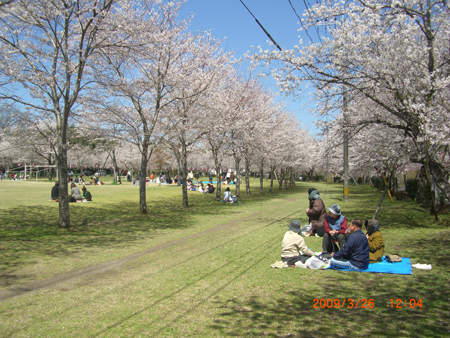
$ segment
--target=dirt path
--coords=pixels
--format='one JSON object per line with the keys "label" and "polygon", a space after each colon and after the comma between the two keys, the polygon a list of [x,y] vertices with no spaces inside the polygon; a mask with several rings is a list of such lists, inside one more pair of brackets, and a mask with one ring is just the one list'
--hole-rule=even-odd
{"label": "dirt path", "polygon": [[19,287],[13,287],[6,290],[0,291],[0,301],[2,301],[15,297],[41,290],[51,288],[61,283],[71,281],[83,277],[102,273],[118,267],[127,262],[157,251],[180,244],[189,239],[195,238],[213,232],[224,229],[260,214],[262,214],[259,212],[232,222],[221,224],[215,227],[202,232],[200,232],[156,246],[144,251],[140,252],[112,261],[101,263],[96,265],[81,269],[62,274],[46,280],[32,282],[26,285]]}

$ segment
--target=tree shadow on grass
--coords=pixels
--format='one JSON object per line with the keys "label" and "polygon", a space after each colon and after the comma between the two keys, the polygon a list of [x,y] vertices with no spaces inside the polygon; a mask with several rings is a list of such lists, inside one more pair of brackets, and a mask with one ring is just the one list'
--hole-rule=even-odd
{"label": "tree shadow on grass", "polygon": [[[72,227],[67,229],[57,228],[59,218],[57,205],[42,206],[22,206],[2,211],[2,223],[0,227],[0,235],[2,239],[0,246],[0,286],[8,286],[21,279],[27,279],[33,276],[23,272],[27,268],[32,268],[40,259],[61,258],[69,258],[77,253],[91,250],[96,251],[113,247],[130,247],[144,238],[148,238],[156,235],[158,231],[168,229],[184,229],[195,225],[190,219],[190,214],[181,209],[170,206],[170,201],[159,201],[152,204],[150,215],[140,215],[136,210],[136,203],[128,202],[117,204],[73,203],[70,207]],[[17,274],[20,269],[21,273]]]}
{"label": "tree shadow on grass", "polygon": [[[232,297],[220,301],[219,305],[221,309],[220,315],[211,323],[210,328],[218,331],[225,336],[231,336],[306,337],[323,337],[327,336],[344,337],[352,336],[381,337],[448,337],[450,333],[448,301],[450,294],[449,286],[450,278],[447,251],[450,232],[446,230],[426,238],[400,244],[414,248],[422,248],[426,245],[433,254],[423,262],[433,264],[433,270],[421,270],[413,269],[413,275],[402,275],[329,271],[320,271],[304,270],[308,274],[316,274],[320,282],[315,285],[306,285],[300,282],[287,289],[281,289],[269,298],[250,296],[243,299]],[[373,299],[373,306],[367,301]],[[287,274],[289,269],[283,269]],[[360,302],[356,307],[358,298]]]}

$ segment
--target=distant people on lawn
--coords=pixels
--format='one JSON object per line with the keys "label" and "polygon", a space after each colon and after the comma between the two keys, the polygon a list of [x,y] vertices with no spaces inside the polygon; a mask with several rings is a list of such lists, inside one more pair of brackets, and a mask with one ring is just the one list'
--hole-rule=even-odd
{"label": "distant people on lawn", "polygon": [[206,187],[206,191],[204,192],[209,193],[214,193],[215,189],[216,188],[212,185],[214,184],[210,184],[208,183]]}
{"label": "distant people on lawn", "polygon": [[52,187],[51,194],[51,200],[55,202],[58,202],[59,200],[59,181],[56,181],[54,186]]}
{"label": "distant people on lawn", "polygon": [[84,200],[88,201],[92,201],[92,197],[91,193],[87,190],[85,186],[83,186],[82,189],[82,196]]}
{"label": "distant people on lawn", "polygon": [[337,240],[339,244],[339,249],[342,249],[346,241],[347,236],[350,232],[348,227],[347,220],[345,216],[341,214],[341,210],[339,204],[332,204],[328,209],[329,213],[325,220],[324,225],[324,234],[322,244],[322,252],[330,253],[339,250],[334,250],[335,246],[334,240]]}
{"label": "distant people on lawn", "polygon": [[224,198],[222,199],[226,202],[232,202],[232,195],[229,187],[227,187],[224,193]]}
{"label": "distant people on lawn", "polygon": [[370,251],[369,255],[370,263],[377,263],[381,261],[384,254],[385,245],[380,231],[381,223],[377,220],[366,220],[365,223],[366,232],[366,236],[368,240]]}
{"label": "distant people on lawn", "polygon": [[331,253],[332,257],[330,261],[331,267],[339,269],[349,269],[353,271],[361,271],[367,269],[370,261],[369,256],[370,250],[368,240],[366,236],[362,231],[362,222],[358,219],[353,219],[349,227],[351,232],[344,246],[336,253]]}
{"label": "distant people on lawn", "polygon": [[212,184],[213,182],[213,174],[212,170],[210,170],[208,175],[209,179],[209,183]]}
{"label": "distant people on lawn", "polygon": [[314,188],[310,188],[308,191],[308,197],[310,202],[309,207],[306,211],[306,215],[309,217],[309,221],[311,225],[311,231],[310,235],[315,234],[319,237],[323,237],[325,232],[324,226],[325,220],[327,215],[326,210],[324,203],[321,198],[318,190]]}
{"label": "distant people on lawn", "polygon": [[80,201],[82,200],[82,196],[80,191],[76,185],[75,183],[71,183],[71,190],[69,200],[69,202],[75,202]]}
{"label": "distant people on lawn", "polygon": [[149,180],[150,178],[150,183],[154,183],[155,182],[154,179],[155,181],[154,173],[153,171],[150,175]]}
{"label": "distant people on lawn", "polygon": [[289,230],[285,234],[281,246],[282,249],[281,254],[281,260],[289,265],[294,265],[298,261],[305,263],[307,259],[314,255],[314,252],[309,249],[305,243],[304,238],[300,234],[301,229],[301,225],[300,221],[296,220],[292,220],[289,226]]}
{"label": "distant people on lawn", "polygon": [[205,186],[203,182],[200,182],[200,186],[198,190],[198,191],[202,193],[206,193],[207,192]]}
{"label": "distant people on lawn", "polygon": [[213,184],[210,184],[208,191],[208,192],[212,194],[213,193],[215,192],[215,188]]}
{"label": "distant people on lawn", "polygon": [[199,181],[199,177],[200,177],[198,170],[195,174],[195,179],[198,185]]}

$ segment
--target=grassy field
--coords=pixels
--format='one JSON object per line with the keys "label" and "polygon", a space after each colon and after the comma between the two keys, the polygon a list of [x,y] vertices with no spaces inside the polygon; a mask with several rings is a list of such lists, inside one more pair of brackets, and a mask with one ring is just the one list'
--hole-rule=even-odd
{"label": "grassy field", "polygon": [[[70,205],[72,229],[58,229],[58,204],[48,201],[52,184],[44,182],[0,182],[2,201],[0,205],[0,294],[12,290],[21,291],[22,295],[0,301],[0,337],[7,337],[244,337],[253,336],[286,337],[362,336],[369,337],[448,337],[450,333],[449,321],[450,279],[448,256],[450,240],[450,215],[443,214],[437,224],[427,210],[411,202],[385,200],[379,215],[387,253],[398,253],[416,263],[432,263],[433,270],[413,270],[413,276],[332,271],[318,271],[296,268],[274,269],[269,266],[280,258],[281,241],[291,219],[296,218],[306,225],[305,209],[308,205],[306,190],[312,185],[303,182],[287,191],[259,194],[258,182],[252,182],[252,196],[242,196],[238,205],[216,202],[211,195],[189,192],[190,208],[182,208],[181,189],[175,186],[149,186],[147,190],[150,213],[146,216],[139,216],[138,189],[130,184],[97,186],[89,187],[94,199],[92,203],[74,203]],[[326,206],[337,202],[348,219],[357,218],[364,220],[373,216],[381,194],[368,186],[351,187],[350,203],[342,202],[342,186],[313,183],[320,191]],[[355,308],[315,308],[316,300],[373,299],[374,308]],[[391,299],[421,300],[422,307],[391,308]],[[305,240],[314,251],[321,251],[321,238],[312,237]],[[38,284],[50,280],[57,282],[29,293]],[[73,278],[67,278],[71,272],[93,270]]]}

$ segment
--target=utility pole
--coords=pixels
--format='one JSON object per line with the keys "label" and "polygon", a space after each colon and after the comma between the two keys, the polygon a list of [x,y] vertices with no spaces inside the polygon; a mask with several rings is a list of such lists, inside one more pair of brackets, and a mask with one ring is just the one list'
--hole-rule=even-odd
{"label": "utility pole", "polygon": [[[348,153],[348,132],[345,128],[344,135],[344,167],[343,180],[344,178],[343,189],[343,198],[344,202],[349,202],[349,174]],[[344,91],[343,102],[343,104],[344,124],[346,123],[347,105],[347,96],[346,91]]]}

